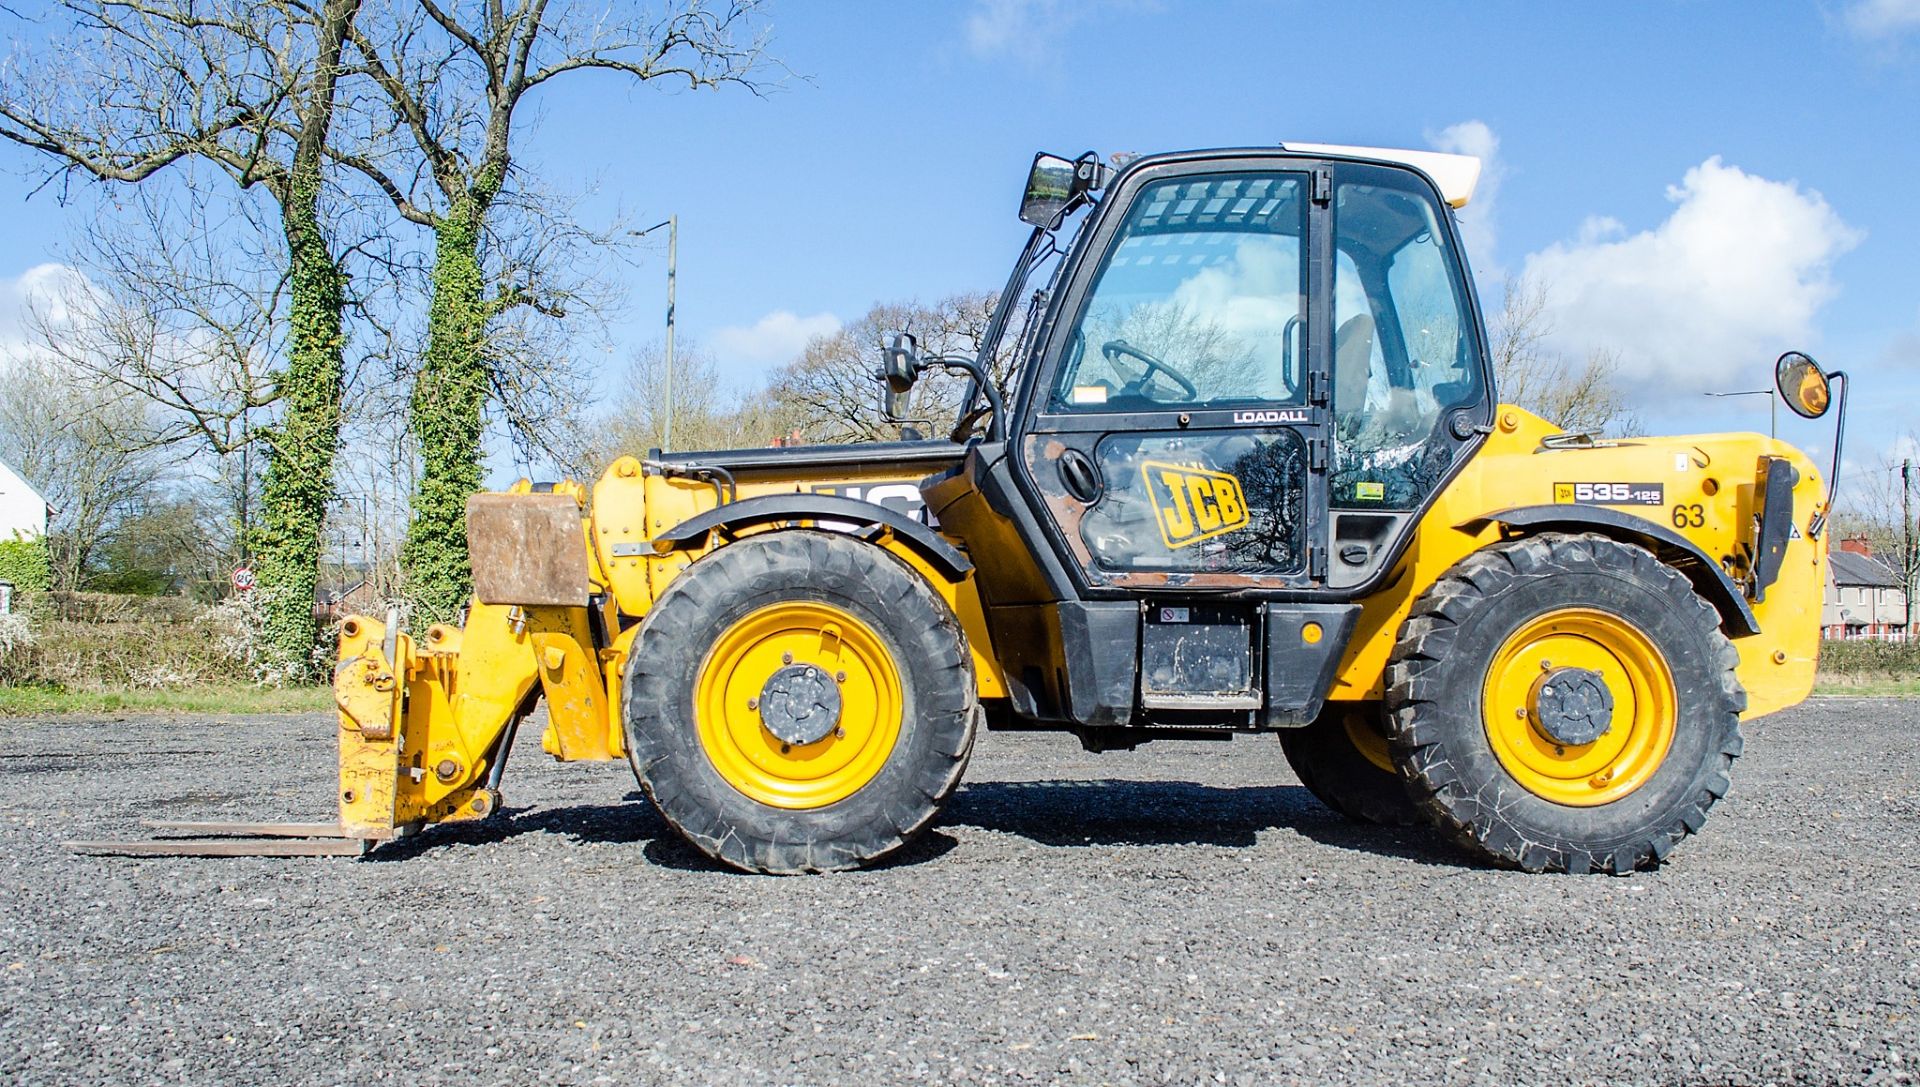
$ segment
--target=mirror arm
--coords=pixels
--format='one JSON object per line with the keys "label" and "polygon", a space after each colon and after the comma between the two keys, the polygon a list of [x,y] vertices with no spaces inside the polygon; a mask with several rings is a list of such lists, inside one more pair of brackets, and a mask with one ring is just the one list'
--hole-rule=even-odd
{"label": "mirror arm", "polygon": [[937,366],[966,373],[970,378],[967,408],[971,407],[973,390],[977,390],[986,398],[989,409],[988,441],[997,441],[1003,437],[1005,412],[1003,399],[1000,392],[988,378],[984,369],[977,360],[963,355],[943,355],[922,360],[924,365]]}
{"label": "mirror arm", "polygon": [[1827,499],[1823,511],[1813,519],[1809,526],[1809,536],[1817,540],[1834,510],[1837,493],[1838,476],[1843,452],[1846,417],[1847,400],[1850,389],[1850,381],[1844,371],[1832,371],[1827,376],[1830,382],[1837,382],[1840,386],[1837,401],[1837,415],[1833,454],[1828,481]]}

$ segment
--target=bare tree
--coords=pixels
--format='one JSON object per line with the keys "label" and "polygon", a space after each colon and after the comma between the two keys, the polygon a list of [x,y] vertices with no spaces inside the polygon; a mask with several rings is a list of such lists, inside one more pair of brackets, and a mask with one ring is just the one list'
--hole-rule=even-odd
{"label": "bare tree", "polygon": [[[911,303],[877,304],[857,322],[810,341],[800,358],[774,374],[767,394],[780,417],[796,425],[806,441],[833,443],[891,440],[899,436],[899,424],[887,422],[880,409],[880,388],[876,378],[882,351],[895,331],[911,332],[919,339],[922,353],[979,355],[996,296],[988,291],[955,295],[928,306]],[[937,371],[928,373],[916,386],[908,410],[933,437],[945,436],[959,420],[966,379]],[[1010,348],[997,352],[988,366],[997,388],[1007,393],[1013,380],[1014,353]]]}
{"label": "bare tree", "polygon": [[[389,0],[377,9],[378,17],[350,34],[355,71],[380,91],[389,125],[367,110],[354,140],[338,142],[332,156],[375,186],[403,218],[433,231],[434,251],[426,346],[415,380],[411,412],[422,468],[404,560],[417,615],[424,619],[448,618],[468,595],[471,577],[465,544],[464,503],[480,483],[485,411],[491,399],[525,375],[503,376],[491,341],[503,315],[522,309],[559,320],[572,301],[549,279],[513,276],[487,257],[500,252],[498,218],[516,183],[513,137],[520,109],[533,90],[569,73],[598,70],[643,83],[662,79],[694,89],[732,84],[755,88],[753,76],[763,63],[763,40],[738,38],[753,20],[758,0],[735,0],[711,6],[696,0],[680,0],[651,20],[620,3],[550,5],[548,0],[465,2]],[[521,269],[565,267],[566,261],[544,261]]]}
{"label": "bare tree", "polygon": [[243,191],[265,191],[275,204],[287,259],[287,362],[275,380],[280,419],[266,434],[270,455],[263,491],[263,515],[254,539],[266,610],[268,653],[280,675],[304,675],[310,666],[320,525],[332,490],[342,391],[346,272],[329,239],[322,211],[324,155],[333,119],[343,45],[361,5],[359,0],[60,0],[55,9],[86,43],[57,38],[35,54],[12,58],[0,72],[0,136],[48,156],[48,182],[79,176],[119,183],[144,183],[177,163],[202,162],[220,169]]}
{"label": "bare tree", "polygon": [[1584,360],[1575,361],[1548,346],[1553,331],[1548,284],[1518,277],[1505,281],[1501,310],[1490,325],[1489,338],[1497,391],[1502,400],[1523,407],[1570,431],[1632,433],[1638,425],[1620,376],[1618,354],[1601,348],[1590,352]]}
{"label": "bare tree", "polygon": [[[1838,501],[1842,507],[1836,519],[1836,536],[1863,536],[1874,556],[1891,568],[1906,594],[1908,629],[1912,630],[1916,607],[1915,596],[1920,590],[1920,461],[1909,455],[1883,454],[1873,468],[1849,474]],[[1894,448],[1908,450],[1920,449],[1920,431],[1909,430]]]}
{"label": "bare tree", "polygon": [[277,319],[284,299],[284,264],[271,229],[215,205],[196,185],[188,184],[171,191],[136,186],[120,217],[89,220],[70,245],[73,272],[28,301],[25,326],[34,350],[62,365],[73,379],[149,406],[150,442],[171,448],[180,460],[228,495],[237,538],[250,528],[266,454],[262,435],[270,430],[285,329]]}
{"label": "bare tree", "polygon": [[54,513],[47,538],[54,589],[78,590],[102,548],[110,543],[121,521],[136,511],[159,490],[169,465],[156,451],[144,404],[130,396],[112,394],[73,379],[57,360],[27,351],[5,361],[6,396],[0,396],[0,454],[45,496]]}
{"label": "bare tree", "polygon": [[[712,355],[697,344],[682,341],[677,347],[673,365],[673,430],[677,446],[694,451],[761,447],[786,436],[798,421],[784,416],[765,396],[731,387],[721,379]],[[667,378],[664,353],[656,342],[636,353],[622,372],[611,377],[612,399],[604,410],[580,418],[559,458],[567,473],[583,481],[597,478],[615,458],[624,455],[642,456],[662,446],[665,434]]]}

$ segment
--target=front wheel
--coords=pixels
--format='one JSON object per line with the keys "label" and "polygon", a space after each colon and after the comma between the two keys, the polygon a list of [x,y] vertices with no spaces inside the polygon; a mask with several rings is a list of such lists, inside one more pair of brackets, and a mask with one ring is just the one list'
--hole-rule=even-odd
{"label": "front wheel", "polygon": [[1420,810],[1415,806],[1393,764],[1386,739],[1383,707],[1378,701],[1328,702],[1314,721],[1304,727],[1281,730],[1278,735],[1287,760],[1304,787],[1329,808],[1353,821],[1388,826],[1409,826],[1423,821]]}
{"label": "front wheel", "polygon": [[1736,678],[1737,654],[1720,630],[1718,616],[1682,575],[1643,548],[1594,535],[1545,534],[1486,548],[1457,564],[1418,600],[1393,652],[1387,674],[1389,747],[1419,806],[1464,845],[1496,861],[1531,870],[1624,872],[1659,863],[1682,837],[1700,829],[1712,804],[1727,792],[1732,761],[1742,750],[1738,719],[1747,699]]}
{"label": "front wheel", "polygon": [[708,856],[740,869],[779,874],[847,869],[872,862],[898,849],[926,827],[957,785],[972,750],[977,704],[969,653],[953,612],[916,573],[878,547],[844,535],[784,529],[726,544],[688,567],[655,604],[640,635],[627,673],[625,717],[629,756],[643,789],[667,821]]}

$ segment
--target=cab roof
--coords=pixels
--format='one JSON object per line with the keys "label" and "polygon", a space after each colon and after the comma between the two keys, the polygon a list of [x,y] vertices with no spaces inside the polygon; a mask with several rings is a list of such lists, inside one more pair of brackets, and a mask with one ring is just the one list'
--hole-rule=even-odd
{"label": "cab roof", "polygon": [[1411,166],[1425,172],[1438,188],[1444,200],[1455,209],[1464,207],[1470,200],[1483,168],[1479,157],[1431,151],[1394,149],[1288,141],[1280,146],[1287,151],[1379,161]]}

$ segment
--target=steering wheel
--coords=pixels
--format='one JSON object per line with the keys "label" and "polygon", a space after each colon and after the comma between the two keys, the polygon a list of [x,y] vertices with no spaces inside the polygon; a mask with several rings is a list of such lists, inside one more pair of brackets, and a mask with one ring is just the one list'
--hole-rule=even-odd
{"label": "steering wheel", "polygon": [[1110,364],[1116,363],[1120,356],[1129,356],[1145,366],[1139,377],[1127,383],[1126,391],[1143,394],[1150,379],[1156,371],[1164,375],[1180,387],[1185,400],[1198,400],[1198,387],[1185,375],[1154,356],[1119,339],[1106,342],[1102,347],[1102,352]]}

